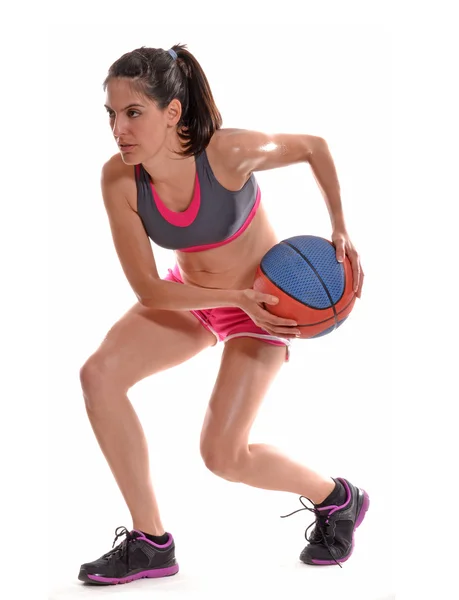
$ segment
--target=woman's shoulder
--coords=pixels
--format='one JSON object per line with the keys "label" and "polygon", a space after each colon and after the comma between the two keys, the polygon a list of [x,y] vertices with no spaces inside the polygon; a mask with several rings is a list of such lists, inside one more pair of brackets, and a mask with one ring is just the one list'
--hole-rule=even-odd
{"label": "woman's shoulder", "polygon": [[236,139],[236,135],[244,130],[237,128],[226,128],[217,130],[213,135],[206,150],[210,149],[212,151],[216,153],[223,153],[231,149],[232,144],[231,143],[232,139]]}
{"label": "woman's shoulder", "polygon": [[206,150],[207,155],[215,162],[219,164],[227,164],[236,147],[233,141],[237,140],[237,134],[242,131],[241,129],[231,128],[220,129],[215,132],[210,140]]}
{"label": "woman's shoulder", "polygon": [[136,190],[134,166],[132,165],[127,165],[122,159],[121,154],[116,153],[107,160],[103,166],[104,177],[109,179],[111,183],[116,183],[117,186],[123,186],[125,189],[127,199],[132,208],[136,211]]}
{"label": "woman's shoulder", "polygon": [[209,144],[206,149],[206,154],[212,169],[217,178],[223,186],[230,190],[239,190],[246,182],[251,173],[244,173],[240,168],[240,161],[238,156],[237,135],[243,129],[230,128],[232,129],[225,129],[217,130],[212,137]]}
{"label": "woman's shoulder", "polygon": [[116,153],[107,160],[103,166],[104,171],[107,175],[116,179],[121,178],[129,174],[133,175],[133,165],[126,165],[123,160],[120,153]]}

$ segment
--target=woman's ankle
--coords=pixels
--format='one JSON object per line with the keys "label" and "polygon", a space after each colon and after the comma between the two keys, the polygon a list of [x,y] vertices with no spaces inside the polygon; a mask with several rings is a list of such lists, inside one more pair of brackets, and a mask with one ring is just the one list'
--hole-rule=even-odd
{"label": "woman's ankle", "polygon": [[133,529],[140,531],[144,533],[158,537],[160,537],[165,534],[165,530],[161,523],[150,523],[143,521],[138,520],[133,522]]}

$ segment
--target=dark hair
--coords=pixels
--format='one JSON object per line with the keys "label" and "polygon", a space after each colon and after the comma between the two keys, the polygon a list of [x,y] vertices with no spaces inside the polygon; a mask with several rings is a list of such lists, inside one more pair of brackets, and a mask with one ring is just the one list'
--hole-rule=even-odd
{"label": "dark hair", "polygon": [[181,119],[177,124],[177,132],[182,144],[183,152],[178,152],[180,156],[187,157],[200,154],[207,146],[214,132],[222,127],[222,117],[216,106],[208,81],[202,68],[196,59],[186,48],[186,44],[178,44],[171,47],[178,56],[175,60],[167,50],[155,48],[141,47],[123,55],[111,65],[103,85],[104,92],[111,78],[125,78],[131,80],[133,89],[153,101],[160,110],[165,109],[174,98],[178,99],[182,107]]}

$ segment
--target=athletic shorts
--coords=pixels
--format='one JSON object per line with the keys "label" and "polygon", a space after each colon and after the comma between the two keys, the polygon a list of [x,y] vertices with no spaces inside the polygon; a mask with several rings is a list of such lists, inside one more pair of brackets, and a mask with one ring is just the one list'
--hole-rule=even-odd
{"label": "athletic shorts", "polygon": [[[255,338],[272,345],[286,347],[286,362],[288,362],[290,357],[290,340],[272,335],[265,330],[257,326],[249,316],[241,309],[237,307],[221,307],[190,311],[202,324],[207,330],[214,334],[216,338],[216,342],[225,342],[231,339],[242,337],[250,337]],[[168,273],[163,279],[179,283],[183,283],[177,263],[173,269],[168,269]]]}

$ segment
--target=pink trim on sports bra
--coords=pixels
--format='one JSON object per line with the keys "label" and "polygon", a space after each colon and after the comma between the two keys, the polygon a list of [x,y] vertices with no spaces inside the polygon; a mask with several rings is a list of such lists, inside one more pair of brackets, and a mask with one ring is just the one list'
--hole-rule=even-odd
{"label": "pink trim on sports bra", "polygon": [[222,246],[232,241],[241,235],[247,228],[253,219],[261,200],[261,191],[259,186],[257,186],[257,194],[255,203],[253,207],[246,220],[239,230],[229,238],[221,242],[216,243],[207,245],[195,246],[190,248],[182,249],[177,249],[181,252],[191,252],[207,250],[221,246]]}
{"label": "pink trim on sports bra", "polygon": [[150,184],[154,201],[162,217],[171,224],[180,227],[187,227],[193,223],[196,218],[199,211],[201,198],[199,178],[197,172],[196,173],[194,190],[194,194],[190,204],[186,210],[182,212],[173,211],[166,207],[157,193],[153,184],[150,178]]}

